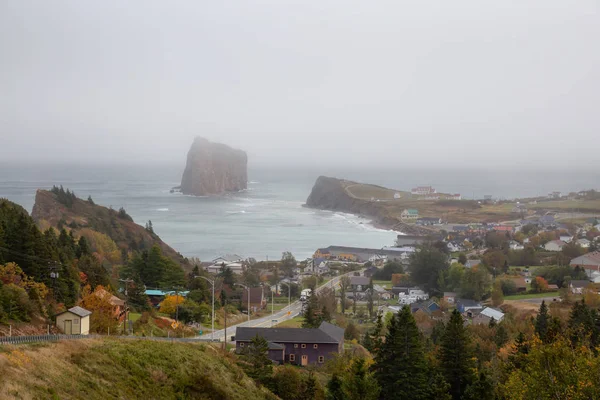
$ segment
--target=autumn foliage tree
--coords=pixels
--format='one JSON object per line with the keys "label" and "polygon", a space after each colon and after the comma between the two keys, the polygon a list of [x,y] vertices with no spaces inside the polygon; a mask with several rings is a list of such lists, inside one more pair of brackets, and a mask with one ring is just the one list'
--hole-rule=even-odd
{"label": "autumn foliage tree", "polygon": [[82,298],[79,303],[80,306],[92,312],[90,319],[90,332],[101,333],[116,332],[119,322],[118,318],[114,312],[114,307],[110,300],[112,296],[110,292],[100,285],[98,285],[92,293],[91,288],[88,284],[82,291]]}
{"label": "autumn foliage tree", "polygon": [[164,300],[160,303],[160,307],[159,312],[167,314],[175,314],[177,307],[182,305],[185,301],[184,297],[180,295],[167,295]]}
{"label": "autumn foliage tree", "polygon": [[539,293],[545,292],[548,291],[548,286],[549,288],[548,281],[541,276],[537,276],[533,281],[532,279],[531,285],[532,291]]}

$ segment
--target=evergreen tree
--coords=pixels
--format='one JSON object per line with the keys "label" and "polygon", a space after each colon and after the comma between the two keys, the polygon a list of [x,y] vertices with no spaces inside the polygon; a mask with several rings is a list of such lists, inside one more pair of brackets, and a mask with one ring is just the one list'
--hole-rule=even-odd
{"label": "evergreen tree", "polygon": [[474,365],[472,357],[471,342],[462,317],[456,308],[452,313],[447,325],[441,341],[439,358],[442,372],[446,380],[450,385],[450,393],[454,400],[459,400],[468,386],[473,381],[473,371]]}
{"label": "evergreen tree", "polygon": [[482,372],[476,380],[472,384],[468,386],[462,398],[464,400],[495,400],[495,394],[494,385],[492,381]]}
{"label": "evergreen tree", "polygon": [[308,302],[304,311],[304,321],[302,325],[303,328],[318,328],[323,320],[321,310],[318,303],[317,295],[313,293],[309,298]]}
{"label": "evergreen tree", "polygon": [[273,374],[273,365],[268,355],[268,343],[265,338],[256,335],[247,346],[245,346],[241,352],[240,357],[243,361],[242,366],[248,375],[258,383],[265,385],[269,382]]}
{"label": "evergreen tree", "polygon": [[95,205],[95,204],[91,196],[92,195],[89,195],[87,201],[89,204],[94,205]]}
{"label": "evergreen tree", "polygon": [[590,309],[585,303],[583,299],[581,302],[575,302],[571,312],[568,324],[573,344],[581,343],[587,340],[594,348],[598,343],[598,330],[596,326],[597,314],[596,310]]}
{"label": "evergreen tree", "polygon": [[382,398],[394,400],[425,399],[429,398],[427,362],[425,358],[422,340],[413,315],[408,306],[404,306],[390,321],[385,339],[375,357],[374,372],[381,389]]}
{"label": "evergreen tree", "polygon": [[314,371],[309,371],[309,375],[305,378],[303,383],[302,388],[301,398],[306,399],[316,399],[319,391],[319,384],[314,375]]}
{"label": "evergreen tree", "polygon": [[535,328],[535,332],[543,342],[547,342],[548,338],[548,334],[549,324],[550,317],[548,312],[548,308],[545,303],[545,301],[542,301],[538,314],[535,319],[535,323],[534,324]]}
{"label": "evergreen tree", "polygon": [[[366,361],[362,358],[358,358],[353,361],[349,371],[348,375],[344,381],[344,390],[348,400],[375,400],[379,398],[380,388],[376,379],[367,366]],[[382,393],[383,398],[388,399]]]}
{"label": "evergreen tree", "polygon": [[224,284],[231,286],[235,285],[235,278],[232,270],[228,267],[224,265],[223,265],[219,274],[218,273],[218,277],[222,278]]}
{"label": "evergreen tree", "polygon": [[82,256],[83,255],[87,255],[91,254],[91,252],[85,236],[81,236],[78,241],[76,250],[76,254],[78,258]]}
{"label": "evergreen tree", "polygon": [[369,318],[373,319],[374,307],[374,296],[373,279],[370,279],[369,284],[367,290],[367,309],[369,314]]}
{"label": "evergreen tree", "polygon": [[327,400],[349,400],[345,393],[343,389],[343,382],[337,373],[334,373],[332,377],[329,381],[327,385]]}
{"label": "evergreen tree", "polygon": [[509,338],[508,334],[505,327],[502,323],[497,326],[494,339],[495,342],[497,347],[500,348],[502,347],[508,342]]}
{"label": "evergreen tree", "polygon": [[138,311],[146,311],[150,309],[150,304],[149,299],[145,292],[146,288],[139,276],[140,275],[135,274],[133,278],[133,282],[129,284],[127,293],[128,299],[128,303]]}
{"label": "evergreen tree", "polygon": [[449,394],[450,390],[450,386],[445,380],[443,376],[438,372],[432,370],[429,374],[429,379],[428,384],[430,396],[429,398],[433,400],[452,400],[452,396]]}

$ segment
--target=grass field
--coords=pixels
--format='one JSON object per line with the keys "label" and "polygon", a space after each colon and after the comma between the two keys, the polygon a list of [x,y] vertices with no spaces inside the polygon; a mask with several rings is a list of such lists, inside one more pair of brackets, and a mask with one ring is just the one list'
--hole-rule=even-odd
{"label": "grass field", "polygon": [[541,202],[532,205],[528,205],[529,208],[534,209],[551,209],[567,211],[578,211],[583,212],[587,211],[592,212],[600,212],[600,200],[562,200],[560,201],[555,201]]}
{"label": "grass field", "polygon": [[90,399],[242,399],[246,400],[272,398],[263,389],[259,389],[254,383],[235,363],[232,358],[213,347],[201,344],[189,344],[138,340],[89,339],[54,343],[43,346],[6,346],[10,350],[0,354],[0,373],[4,377],[0,382],[0,399]]}
{"label": "grass field", "polygon": [[559,297],[559,292],[557,291],[555,292],[548,292],[542,293],[528,294],[516,295],[508,296],[504,297],[504,300],[516,300],[531,299],[549,297]]}
{"label": "grass field", "polygon": [[277,327],[282,328],[298,328],[302,327],[302,324],[304,320],[304,318],[300,316],[298,316],[286,321],[284,321],[276,325]]}
{"label": "grass field", "polygon": [[390,281],[378,280],[373,280],[373,284],[375,285],[379,285],[385,288],[390,289],[392,288],[392,283],[390,279]]}

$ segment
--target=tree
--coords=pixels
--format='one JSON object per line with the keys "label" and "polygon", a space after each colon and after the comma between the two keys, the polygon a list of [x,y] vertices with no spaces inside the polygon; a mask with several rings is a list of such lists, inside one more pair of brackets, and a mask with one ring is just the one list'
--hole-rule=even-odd
{"label": "tree", "polygon": [[507,331],[503,323],[501,323],[497,325],[495,334],[494,339],[494,341],[497,347],[500,348],[502,347],[508,342],[509,338]]}
{"label": "tree", "polygon": [[78,241],[76,253],[77,257],[79,258],[83,255],[87,255],[91,254],[87,240],[85,236],[81,236]]}
{"label": "tree", "polygon": [[345,275],[340,278],[340,290],[341,306],[341,310],[342,314],[344,314],[346,309],[346,295],[347,291],[350,286],[350,278]]}
{"label": "tree", "polygon": [[404,269],[401,263],[396,261],[387,261],[382,269],[376,271],[373,275],[373,279],[380,280],[385,280],[387,281],[392,279],[393,274],[404,274]]}
{"label": "tree", "polygon": [[369,314],[369,318],[372,319],[373,318],[374,308],[374,294],[373,279],[370,279],[368,288],[367,289],[367,309]]}
{"label": "tree", "polygon": [[493,306],[496,307],[500,305],[504,302],[504,298],[502,288],[502,282],[498,280],[494,283],[494,284],[491,296]]}
{"label": "tree", "polygon": [[235,285],[235,278],[233,272],[230,267],[223,265],[222,264],[220,272],[218,275],[218,277],[222,278],[224,284],[231,286]]}
{"label": "tree", "polygon": [[477,265],[465,271],[462,278],[460,292],[463,297],[479,301],[486,295],[489,293],[490,285],[490,279],[489,274],[486,269]]}
{"label": "tree", "polygon": [[467,261],[467,258],[465,254],[464,253],[460,253],[458,258],[458,262],[463,265],[466,265]]}
{"label": "tree", "polygon": [[356,325],[351,321],[347,326],[344,332],[344,338],[347,340],[355,340],[359,338],[360,334]]}
{"label": "tree", "polygon": [[287,251],[282,254],[281,263],[281,269],[285,276],[290,277],[294,276],[293,275],[293,269],[297,267],[297,262],[295,258],[291,252]]}
{"label": "tree", "polygon": [[549,322],[550,317],[548,313],[548,308],[545,303],[545,301],[542,301],[538,314],[535,319],[535,332],[542,341],[546,342],[548,338]]}
{"label": "tree", "polygon": [[107,333],[109,330],[115,332],[118,325],[118,320],[114,312],[114,307],[110,300],[112,296],[103,286],[99,285],[95,288],[93,293],[89,285],[84,288],[82,298],[79,304],[82,307],[92,312],[90,319],[90,332],[99,333]]}
{"label": "tree", "polygon": [[318,302],[318,297],[315,293],[309,297],[308,303],[304,312],[304,320],[302,326],[304,328],[318,328],[323,321],[322,316],[322,312]]}
{"label": "tree", "polygon": [[384,341],[375,355],[374,374],[381,388],[382,398],[395,400],[412,399],[429,399],[427,362],[424,353],[423,345],[416,322],[409,307],[405,305],[391,320]]}
{"label": "tree", "polygon": [[349,400],[343,388],[343,382],[337,373],[334,373],[329,381],[327,385],[327,397],[326,395],[327,400]]}
{"label": "tree", "polygon": [[482,261],[489,267],[490,267],[493,273],[495,277],[499,271],[503,270],[503,267],[507,260],[505,254],[499,250],[487,251],[483,256]]}
{"label": "tree", "polygon": [[447,324],[441,340],[439,357],[441,370],[446,380],[450,385],[450,393],[454,400],[460,400],[468,385],[472,383],[474,376],[473,377],[474,364],[472,356],[471,341],[465,326],[461,314],[455,309],[452,313],[450,319]]}
{"label": "tree", "polygon": [[91,196],[92,195],[89,195],[87,201],[89,204],[94,205],[95,205],[95,204]]}
{"label": "tree", "polygon": [[242,349],[240,356],[243,362],[242,365],[248,376],[255,380],[258,383],[265,385],[270,382],[273,372],[273,364],[268,355],[269,345],[265,338],[258,335],[251,339],[250,343]]}
{"label": "tree", "polygon": [[343,383],[344,389],[348,400],[375,400],[379,398],[380,388],[377,381],[374,376],[369,370],[367,363],[364,358],[357,358],[353,360],[350,368],[349,373]]}
{"label": "tree", "polygon": [[183,296],[174,294],[172,295],[167,295],[164,300],[160,303],[160,307],[159,312],[171,315],[175,315],[178,307],[184,303],[185,299]]}
{"label": "tree", "polygon": [[422,285],[427,292],[431,293],[441,293],[440,288],[438,285],[440,275],[443,275],[448,268],[447,256],[432,246],[426,244],[420,246],[416,252],[412,253],[410,260],[410,267],[411,277],[415,284]]}
{"label": "tree", "polygon": [[127,303],[138,311],[145,311],[149,310],[151,305],[148,297],[145,291],[146,290],[145,286],[141,280],[138,275],[134,275],[133,282],[127,283]]}
{"label": "tree", "polygon": [[464,394],[463,399],[466,400],[493,400],[496,398],[495,394],[495,390],[493,382],[481,371],[478,378],[472,384],[468,386]]}
{"label": "tree", "polygon": [[150,234],[154,234],[153,225],[151,220],[149,220],[146,224],[145,228]]}
{"label": "tree", "polygon": [[540,276],[536,276],[535,279],[532,280],[531,285],[532,291],[537,292],[535,293],[540,293],[548,291],[548,282],[544,278]]}

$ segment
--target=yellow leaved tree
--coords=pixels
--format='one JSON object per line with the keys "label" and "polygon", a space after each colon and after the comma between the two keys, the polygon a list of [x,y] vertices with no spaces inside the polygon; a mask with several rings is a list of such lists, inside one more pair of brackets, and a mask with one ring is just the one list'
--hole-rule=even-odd
{"label": "yellow leaved tree", "polygon": [[169,295],[160,303],[160,307],[159,312],[163,313],[171,315],[171,314],[175,314],[177,306],[181,306],[185,301],[184,297],[180,295]]}
{"label": "yellow leaved tree", "polygon": [[110,331],[111,333],[116,333],[119,322],[114,313],[114,305],[110,302],[112,294],[101,285],[98,285],[92,293],[90,286],[88,285],[83,288],[82,294],[82,298],[79,303],[80,306],[92,312],[90,319],[90,333],[99,333],[106,334]]}

